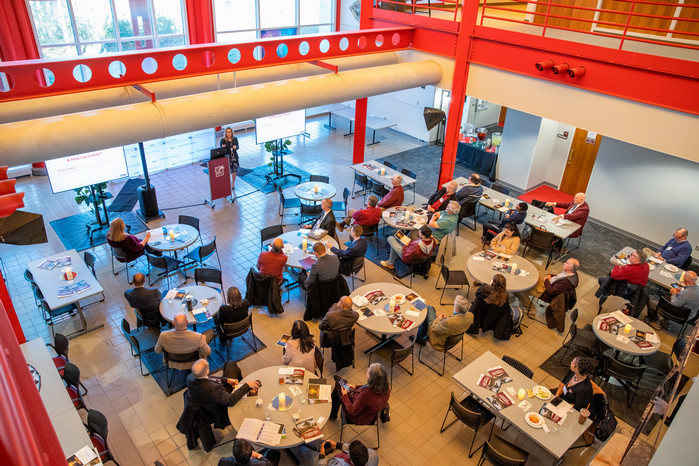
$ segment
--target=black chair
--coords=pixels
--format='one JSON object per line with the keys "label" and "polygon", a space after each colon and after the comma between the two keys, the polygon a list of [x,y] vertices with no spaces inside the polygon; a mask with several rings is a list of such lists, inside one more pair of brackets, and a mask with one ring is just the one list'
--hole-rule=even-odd
{"label": "black chair", "polygon": [[[89,252],[85,250],[83,257],[85,263],[90,270],[92,274],[96,278],[95,266],[96,260],[95,256]],[[104,302],[105,298],[104,292],[101,292],[102,297],[103,298],[96,302]],[[90,305],[95,304],[96,303],[90,303]]]}
{"label": "black chair", "polygon": [[[293,198],[289,199],[285,198],[284,194],[283,194],[281,186],[278,186],[277,189],[279,197],[279,216],[282,217],[282,225],[284,225],[283,221],[283,217],[287,209],[293,209],[301,207],[301,201],[297,198]],[[294,214],[298,216],[298,213]]]}
{"label": "black chair", "polygon": [[329,178],[328,176],[316,175],[310,175],[310,177],[309,181],[312,182],[320,182],[324,183],[329,184]]}
{"label": "black chair", "polygon": [[[376,450],[379,449],[380,445],[379,417],[380,411],[379,412],[371,423],[364,425],[360,426],[376,426],[377,446],[372,448]],[[348,425],[356,427],[361,425],[348,423],[345,416],[344,409],[341,409],[341,427],[340,444],[343,444],[342,438],[343,440],[344,426]]]}
{"label": "black chair", "polygon": [[[440,376],[440,377],[444,375],[445,371],[446,360],[447,354],[455,358],[456,360],[461,361],[463,358],[463,339],[466,332],[455,335],[449,336],[445,343],[445,347],[443,353],[443,367],[441,373],[432,367],[421,360],[421,352],[424,346],[420,346],[418,354],[418,360]],[[461,356],[457,357],[448,352],[460,342],[461,344]],[[429,346],[432,346],[431,342]]]}
{"label": "black chair", "polygon": [[260,230],[260,241],[261,251],[264,250],[265,244],[267,241],[275,239],[283,234],[283,225],[274,225],[272,226],[266,227]]}
{"label": "black chair", "polygon": [[465,202],[460,204],[460,211],[458,215],[458,219],[456,231],[456,235],[459,236],[460,225],[464,219],[467,219],[473,217],[473,227],[468,227],[475,231],[477,226],[476,213],[477,201],[473,202]]}
{"label": "black chair", "polygon": [[24,274],[24,278],[27,282],[31,283],[35,283],[35,281],[33,275],[30,271],[29,269],[25,269]]}
{"label": "black chair", "polygon": [[663,296],[662,296],[659,301],[656,309],[659,315],[669,321],[672,321],[680,324],[681,328],[679,334],[679,338],[681,338],[685,329],[688,325],[691,309],[683,307],[676,306],[669,301]]}
{"label": "black chair", "polygon": [[643,358],[643,364],[646,368],[647,371],[659,374],[664,376],[670,372],[674,365],[672,358],[672,354],[678,360],[687,343],[684,338],[680,337],[674,343],[670,354],[659,351],[649,355],[645,355]]}
{"label": "black chair", "polygon": [[87,413],[87,425],[88,433],[94,447],[95,447],[102,462],[111,461],[118,466],[120,465],[115,459],[109,448],[107,443],[108,429],[108,420],[102,413],[91,408]]}
{"label": "black chair", "polygon": [[[146,253],[148,265],[149,286],[151,286],[162,278],[167,278],[167,285],[170,290],[170,275],[174,273],[182,273],[186,278],[186,274],[180,269],[185,263],[181,261],[168,256],[156,256]],[[158,275],[159,278],[155,280],[155,282],[152,281],[151,270],[151,268],[164,271]]]}
{"label": "black chair", "polygon": [[[390,361],[391,374],[390,377],[390,385],[392,389],[393,367],[396,365],[400,367],[412,376],[414,373],[414,341],[409,344],[408,346],[404,347],[394,341],[392,341],[369,353],[369,365],[371,365],[372,356],[376,355],[385,361]],[[410,357],[411,358],[411,370],[409,371],[399,363]]]}
{"label": "black chair", "polygon": [[[270,275],[262,275],[253,268],[250,268],[246,280],[246,290],[245,299],[253,306],[266,306],[270,314],[280,314],[284,312],[282,300],[282,289],[276,278]],[[287,285],[287,300],[284,304],[289,301],[289,288]]]}
{"label": "black chair", "polygon": [[76,409],[83,409],[87,410],[87,408],[79,388],[81,384],[80,377],[80,371],[78,367],[70,362],[66,362],[64,368],[63,379],[66,385],[66,389],[70,397],[71,401]]}
{"label": "black chair", "polygon": [[[403,169],[402,168],[401,173],[406,176],[412,178],[416,180],[417,178],[417,174],[407,169]],[[410,204],[415,204],[415,183],[412,184],[408,186],[404,186],[404,192],[407,191],[412,190],[413,194],[413,200]]]}
{"label": "black chair", "polygon": [[394,170],[397,170],[397,166],[394,164],[388,161],[383,161],[382,164]]}
{"label": "black chair", "polygon": [[190,216],[184,215],[179,215],[178,220],[179,224],[187,225],[193,227],[197,232],[197,236],[203,246],[203,243],[200,232],[200,228],[199,226],[200,222],[198,218]]}
{"label": "black chair", "polygon": [[44,299],[43,295],[37,286],[34,290],[35,297],[40,303],[42,316],[47,325],[49,325],[53,336],[55,336],[55,331],[54,327],[55,323],[69,319],[74,313],[79,311],[75,303],[66,305],[55,309],[50,309],[49,305]]}
{"label": "black chair", "polygon": [[496,435],[491,439],[486,441],[479,460],[476,466],[480,466],[486,461],[497,466],[524,466],[528,458],[529,453],[522,449]]}
{"label": "black chair", "polygon": [[[479,430],[487,425],[491,420],[495,419],[495,415],[482,406],[474,397],[468,396],[459,403],[456,399],[452,391],[451,396],[450,404],[440,429],[441,434],[458,420],[474,431],[474,432],[468,455],[470,459],[485,443],[473,451],[475,439]],[[444,426],[450,412],[454,413],[456,419]],[[493,422],[491,428],[489,439],[492,435],[495,422]]]}
{"label": "black chair", "polygon": [[418,257],[414,259],[409,263],[404,262],[401,257],[397,257],[396,261],[404,264],[410,268],[409,277],[410,275],[410,280],[409,285],[404,283],[396,274],[396,267],[392,268],[393,275],[393,279],[397,281],[408,288],[412,288],[413,280],[413,276],[416,274],[422,275],[426,280],[428,277],[429,268],[432,262],[431,257]]}
{"label": "black chair", "polygon": [[[571,323],[568,333],[564,339],[563,344],[566,349],[561,358],[561,365],[571,347],[575,346],[582,350],[585,354],[591,354],[596,345],[597,338],[591,330],[579,329],[575,323]],[[565,343],[569,336],[570,338],[567,345]]]}
{"label": "black chair", "polygon": [[506,195],[510,195],[510,189],[504,186],[497,183],[493,183],[491,187],[493,190],[497,191]]}
{"label": "black chair", "polygon": [[542,249],[540,250],[548,251],[548,257],[545,269],[547,269],[551,262],[556,239],[554,233],[539,229],[540,228],[532,228],[530,234],[525,242],[524,250],[522,256],[526,257],[527,253],[533,248]]}
{"label": "black chair", "polygon": [[[338,347],[347,346],[351,346],[351,364],[354,369],[355,365],[354,349],[355,345],[355,328],[351,328],[350,330],[334,331],[320,331],[319,345],[324,357],[326,348],[331,348],[334,352],[333,346],[334,348],[336,342],[335,339],[338,339]],[[336,364],[337,371],[341,370],[341,368],[348,367],[350,364],[346,354],[336,355],[331,352],[331,358]],[[349,341],[349,345],[343,345],[343,342]]]}
{"label": "black chair", "polygon": [[[56,333],[54,336],[54,343],[45,345],[53,349],[57,356],[53,357],[52,359],[60,376],[63,377],[66,363],[70,362],[68,357],[69,345],[69,339],[62,334]],[[88,390],[81,381],[79,383],[80,387],[84,389],[83,395],[88,394]]]}
{"label": "black chair", "polygon": [[466,296],[470,293],[470,284],[465,272],[461,270],[456,270],[450,271],[447,266],[443,265],[441,268],[440,273],[435,283],[435,289],[440,289],[438,286],[439,278],[442,277],[445,281],[440,298],[440,305],[444,305],[442,299],[447,287],[459,287],[458,290],[461,291],[464,285],[468,286],[468,292]]}
{"label": "black chair", "polygon": [[324,361],[324,355],[320,348],[316,347],[314,349],[314,359],[316,370],[316,374],[319,378],[323,376]]}
{"label": "black chair", "polygon": [[299,224],[303,224],[306,221],[308,221],[316,217],[320,216],[323,212],[321,204],[308,204],[302,203],[300,206],[300,212],[301,216]]}
{"label": "black chair", "polygon": [[679,268],[685,270],[689,270],[691,263],[692,265],[693,260],[691,256],[691,254]]}
{"label": "black chair", "polygon": [[[364,226],[362,236],[368,238],[372,244],[374,244],[375,249],[378,255],[378,239],[379,223],[372,225]],[[375,237],[375,241],[371,241],[371,237]]]}
{"label": "black chair", "polygon": [[[629,408],[631,407],[640,383],[646,368],[642,366],[635,366],[624,363],[612,357],[606,357],[603,359],[604,365],[604,376],[606,383],[612,377],[618,380],[624,388],[627,395],[627,404]],[[632,389],[634,394],[630,396]]]}
{"label": "black chair", "polygon": [[369,190],[379,198],[379,200],[381,199],[389,193],[389,190],[381,183],[376,182],[370,179],[369,180]]}
{"label": "black chair", "polygon": [[165,363],[165,369],[167,372],[167,387],[170,388],[171,381],[175,370],[183,370],[173,368],[171,372],[169,366],[170,362],[175,363],[189,363],[193,364],[195,362],[200,358],[198,349],[194,351],[187,353],[174,353],[163,350],[163,352]]}
{"label": "black chair", "polygon": [[344,217],[346,217],[348,213],[348,199],[351,193],[349,189],[345,187],[343,191],[343,201],[333,201],[332,210],[335,211],[344,211]]}
{"label": "black chair", "polygon": [[503,355],[502,360],[526,376],[527,378],[532,379],[534,374],[532,370],[527,367],[526,365],[515,359],[507,355]]}
{"label": "black chair", "polygon": [[[350,276],[352,284],[352,290],[356,289],[355,288],[354,280],[356,279],[362,282],[366,282],[366,279],[365,256],[357,257],[353,260],[352,268],[352,272]],[[358,273],[363,270],[364,274],[364,279],[358,277]]]}
{"label": "black chair", "polygon": [[[127,282],[132,285],[132,281],[129,275],[129,268],[134,266],[130,265],[138,260],[128,261],[126,253],[123,249],[110,246],[111,252],[111,263],[112,271],[115,276],[121,272],[125,270],[127,277]],[[125,269],[123,270],[115,271],[114,264],[115,258],[116,261],[125,265]]]}
{"label": "black chair", "polygon": [[[368,177],[357,172],[355,172],[352,191],[352,198],[354,198],[357,193],[362,192],[365,198],[367,193],[369,189],[369,181]],[[358,191],[354,191],[356,185],[362,188]]]}
{"label": "black chair", "polygon": [[143,355],[152,352],[154,349],[160,334],[160,330],[153,327],[145,327],[138,331],[132,331],[129,323],[126,319],[122,319],[121,326],[123,333],[130,345],[132,356],[139,358],[139,364],[141,373],[144,377],[150,373],[143,373],[143,364],[142,359]]}
{"label": "black chair", "polygon": [[[254,334],[252,320],[252,314],[250,314],[247,319],[234,323],[223,323],[223,333],[222,337],[225,338],[225,342],[227,359],[230,359],[229,348],[228,342],[238,337],[240,337],[257,353],[256,338]],[[246,340],[244,336],[249,330],[252,335],[252,345]]]}
{"label": "black chair", "polygon": [[194,279],[196,285],[211,283],[218,285],[218,288],[213,288],[217,291],[222,294],[223,303],[226,304],[226,294],[223,290],[222,276],[222,272],[220,270],[212,268],[195,268],[194,271]]}
{"label": "black chair", "polygon": [[307,299],[306,308],[304,313],[303,320],[309,320],[323,318],[331,306],[339,301],[340,297],[350,295],[348,286],[345,277],[339,273],[335,278],[327,281],[319,280],[314,281],[309,287],[306,294]]}
{"label": "black chair", "polygon": [[197,263],[203,267],[205,264],[203,262],[215,254],[216,254],[218,264],[220,269],[221,267],[220,257],[217,250],[216,241],[216,237],[214,237],[212,241],[206,244],[196,248],[186,254],[184,258],[185,261],[189,260],[192,261],[187,264],[188,266]]}

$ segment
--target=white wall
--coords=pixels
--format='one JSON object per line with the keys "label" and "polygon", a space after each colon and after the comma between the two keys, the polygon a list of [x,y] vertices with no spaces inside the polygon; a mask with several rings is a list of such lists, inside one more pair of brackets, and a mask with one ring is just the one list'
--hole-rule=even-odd
{"label": "white wall", "polygon": [[541,124],[543,118],[514,110],[509,108],[503,131],[503,139],[499,152],[497,178],[506,183],[523,190],[526,189]]}
{"label": "white wall", "polygon": [[[555,138],[551,150],[550,158],[547,168],[546,181],[555,187],[559,187],[564,173],[568,156],[576,128],[573,126],[563,123],[557,123],[554,136]],[[558,135],[568,131],[567,139],[558,138]]]}
{"label": "white wall", "polygon": [[534,151],[530,170],[526,185],[527,190],[546,181],[547,181],[548,165],[551,160],[551,155],[556,137],[556,131],[558,127],[558,123],[547,119],[542,118],[536,145]]}
{"label": "white wall", "polygon": [[341,0],[340,24],[337,29],[340,31],[357,30],[359,29],[359,23],[355,19],[350,10],[350,6],[356,1],[354,0]]}
{"label": "white wall", "polygon": [[[690,234],[689,239],[694,248],[699,242],[699,209],[696,204],[699,199],[699,164],[607,137],[603,137],[587,191],[587,200],[590,205],[592,217],[658,244],[664,244],[679,226],[688,227]],[[695,248],[694,257],[699,256]]]}
{"label": "white wall", "polygon": [[368,113],[397,123],[395,129],[418,139],[425,141],[429,140],[430,135],[425,126],[423,115],[424,107],[431,107],[434,101],[435,91],[435,86],[427,86],[423,88],[408,89],[368,98]]}

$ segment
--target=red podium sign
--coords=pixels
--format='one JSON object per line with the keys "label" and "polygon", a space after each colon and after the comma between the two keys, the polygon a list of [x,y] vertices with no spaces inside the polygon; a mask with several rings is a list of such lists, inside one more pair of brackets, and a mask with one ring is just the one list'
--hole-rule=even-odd
{"label": "red podium sign", "polygon": [[224,157],[212,160],[207,163],[208,167],[211,200],[213,201],[222,198],[224,198],[231,195],[231,186],[229,162],[229,157]]}

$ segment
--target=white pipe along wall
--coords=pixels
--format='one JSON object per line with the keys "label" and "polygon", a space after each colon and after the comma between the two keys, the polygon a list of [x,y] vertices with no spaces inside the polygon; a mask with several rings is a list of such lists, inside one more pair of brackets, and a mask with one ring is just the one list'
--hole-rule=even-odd
{"label": "white pipe along wall", "polygon": [[[33,99],[29,101],[24,100],[0,103],[0,124],[86,111],[150,101],[150,98],[131,86],[114,88]],[[306,63],[299,63],[270,67],[151,83],[143,86],[156,94],[156,99],[160,100],[251,85],[329,73],[327,69]],[[327,60],[328,63],[338,66],[340,72],[363,68],[400,63],[396,52],[384,53]]]}
{"label": "white pipe along wall", "polygon": [[231,122],[243,121],[281,113],[367,97],[419,86],[435,84],[442,78],[442,67],[431,59],[418,62],[403,63],[295,79],[175,98],[155,102],[139,103],[79,113],[30,120],[0,125],[0,158],[3,164],[13,166],[150,140],[213,127]]}

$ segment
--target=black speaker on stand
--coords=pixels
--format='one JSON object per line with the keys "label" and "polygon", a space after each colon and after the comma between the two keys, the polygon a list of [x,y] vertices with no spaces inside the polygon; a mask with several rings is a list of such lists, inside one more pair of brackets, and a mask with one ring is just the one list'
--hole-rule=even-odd
{"label": "black speaker on stand", "polygon": [[159,210],[158,205],[155,187],[150,184],[149,176],[143,143],[139,142],[139,147],[141,158],[144,177],[145,181],[145,185],[141,186],[137,189],[140,209],[135,210],[137,214],[145,223],[157,218],[164,218],[165,216],[162,211]]}

